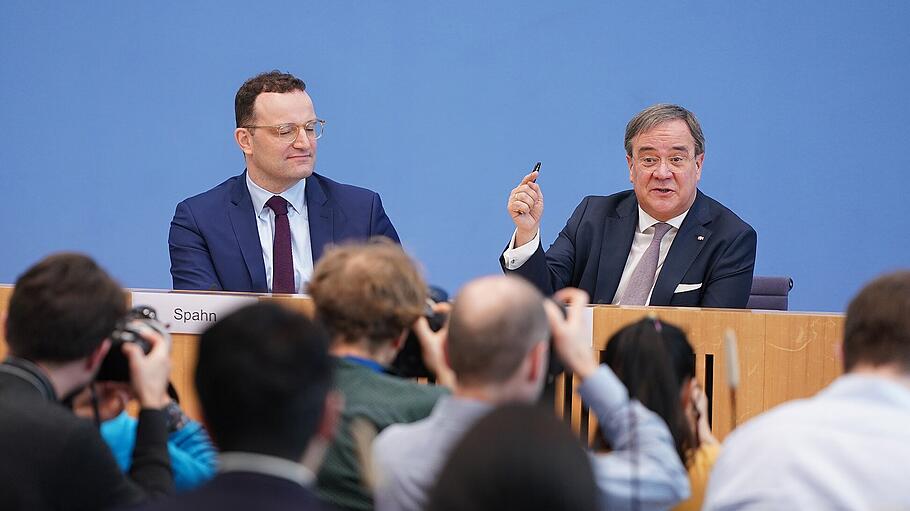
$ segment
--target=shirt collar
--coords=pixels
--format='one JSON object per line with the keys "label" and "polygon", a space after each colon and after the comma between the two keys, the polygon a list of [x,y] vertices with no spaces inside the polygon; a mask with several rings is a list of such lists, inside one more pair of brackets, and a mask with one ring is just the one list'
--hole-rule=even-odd
{"label": "shirt collar", "polygon": [[840,398],[846,396],[853,396],[870,401],[886,402],[895,407],[910,410],[910,389],[905,385],[885,377],[867,374],[847,373],[840,376],[826,388],[822,390],[825,395]]}
{"label": "shirt collar", "polygon": [[[655,219],[641,208],[639,204],[638,209],[639,215],[638,232],[642,233],[647,229],[660,222],[661,221]],[[689,210],[688,209],[681,214],[664,222],[670,225],[677,230],[679,229]]]}
{"label": "shirt collar", "polygon": [[431,413],[431,415],[441,418],[446,423],[452,423],[458,421],[452,421],[451,418],[460,418],[472,420],[491,411],[495,407],[492,403],[485,401],[449,395],[444,395],[439,398]]}
{"label": "shirt collar", "polygon": [[267,475],[292,481],[306,487],[312,486],[315,480],[315,474],[302,464],[286,459],[268,455],[248,452],[229,451],[219,454],[218,469],[219,473],[232,472],[249,472]]}
{"label": "shirt collar", "polygon": [[[306,178],[299,180],[294,186],[277,195],[285,199],[289,204],[289,206],[299,214],[304,214],[306,204],[305,197],[305,192]],[[257,216],[261,214],[266,206],[265,203],[275,194],[266,190],[252,181],[247,171],[246,176],[246,181],[253,205],[254,211]]]}
{"label": "shirt collar", "polygon": [[362,357],[348,355],[340,358],[354,364],[368,368],[375,372],[380,373],[384,373],[385,369],[380,363],[374,360]]}

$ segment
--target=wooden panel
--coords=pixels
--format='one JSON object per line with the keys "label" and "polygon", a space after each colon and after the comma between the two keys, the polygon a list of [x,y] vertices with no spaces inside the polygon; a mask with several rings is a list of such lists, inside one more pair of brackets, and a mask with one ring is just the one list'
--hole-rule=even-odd
{"label": "wooden panel", "polygon": [[[730,431],[733,420],[726,380],[725,354],[722,340],[725,329],[732,328],[738,336],[741,380],[738,393],[736,419],[738,424],[784,401],[810,396],[841,374],[841,365],[838,352],[843,330],[843,316],[838,314],[817,314],[693,308],[594,306],[592,347],[596,351],[603,350],[610,336],[623,326],[648,314],[656,314],[659,319],[678,325],[686,332],[696,353],[696,376],[703,385],[708,379],[712,379],[712,422],[716,435],[721,439]],[[180,394],[183,406],[191,417],[199,418],[198,401],[192,381],[198,348],[196,335],[174,334],[172,351],[172,381]],[[568,419],[577,432],[585,432],[592,441],[597,421],[584,410],[576,393],[569,401]],[[260,300],[274,301],[310,315],[313,311],[313,303],[307,297],[257,295]],[[557,414],[563,415],[565,381],[560,378],[557,382],[554,404]],[[0,286],[0,310],[6,310],[12,286]],[[706,360],[713,355],[713,374],[707,374]],[[0,330],[0,357],[5,356],[6,347]]]}
{"label": "wooden panel", "polygon": [[715,434],[722,439],[730,431],[733,424],[729,389],[726,383],[726,355],[723,345],[723,332],[731,327],[738,337],[740,385],[737,395],[736,425],[784,401],[812,395],[840,374],[840,364],[834,354],[842,336],[843,316],[835,314],[817,314],[693,308],[596,306],[594,313],[594,349],[603,349],[611,335],[624,325],[650,314],[681,327],[686,333],[696,353],[696,377],[704,387],[706,379],[706,357],[713,354],[712,421]]}
{"label": "wooden panel", "polygon": [[[8,307],[9,299],[13,289],[12,285],[0,285],[0,312],[0,318],[2,318],[2,322],[5,323],[6,313]],[[5,358],[8,350],[5,339],[5,324],[0,327],[0,360]]]}

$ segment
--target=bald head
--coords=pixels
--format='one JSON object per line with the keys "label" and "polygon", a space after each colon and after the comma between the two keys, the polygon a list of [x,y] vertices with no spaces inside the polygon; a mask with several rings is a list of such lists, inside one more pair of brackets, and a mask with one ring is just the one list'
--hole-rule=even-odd
{"label": "bald head", "polygon": [[450,316],[447,349],[450,364],[461,385],[482,385],[500,383],[509,379],[518,369],[531,348],[536,344],[549,338],[550,334],[546,313],[543,304],[544,298],[538,290],[523,279],[509,276],[497,276],[478,279],[465,286],[457,296]]}

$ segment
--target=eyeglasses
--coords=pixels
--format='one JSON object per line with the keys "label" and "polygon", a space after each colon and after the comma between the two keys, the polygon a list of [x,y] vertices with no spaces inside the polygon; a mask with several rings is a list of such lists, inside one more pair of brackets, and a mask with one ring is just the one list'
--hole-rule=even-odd
{"label": "eyeglasses", "polygon": [[681,173],[689,170],[689,162],[693,159],[686,155],[673,155],[666,158],[662,158],[655,156],[642,156],[637,159],[639,166],[646,171],[653,172],[659,169],[662,161],[665,161],[670,171],[674,173]]}
{"label": "eyeglasses", "polygon": [[321,119],[316,119],[303,124],[290,123],[277,125],[250,125],[240,126],[247,129],[260,128],[267,128],[273,130],[280,142],[291,144],[295,142],[299,137],[301,129],[305,131],[307,137],[311,140],[318,140],[323,134],[326,121]]}

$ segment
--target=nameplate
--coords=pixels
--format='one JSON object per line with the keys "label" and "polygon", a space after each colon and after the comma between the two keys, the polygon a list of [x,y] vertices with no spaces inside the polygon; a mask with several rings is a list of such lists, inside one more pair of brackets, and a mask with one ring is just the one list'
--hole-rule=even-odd
{"label": "nameplate", "polygon": [[200,334],[216,322],[239,308],[256,303],[257,297],[196,294],[151,292],[133,291],[131,295],[131,302],[133,306],[146,305],[155,309],[158,315],[159,320],[166,325],[171,333],[192,334]]}

